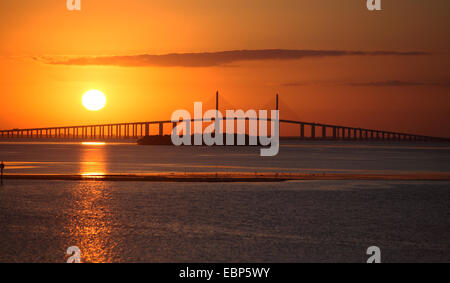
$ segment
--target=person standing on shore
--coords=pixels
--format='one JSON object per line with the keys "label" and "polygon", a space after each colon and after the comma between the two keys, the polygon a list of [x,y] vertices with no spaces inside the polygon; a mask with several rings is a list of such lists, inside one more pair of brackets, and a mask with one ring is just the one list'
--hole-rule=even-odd
{"label": "person standing on shore", "polygon": [[3,171],[5,167],[4,162],[3,164],[3,160],[0,164],[0,185],[3,185]]}

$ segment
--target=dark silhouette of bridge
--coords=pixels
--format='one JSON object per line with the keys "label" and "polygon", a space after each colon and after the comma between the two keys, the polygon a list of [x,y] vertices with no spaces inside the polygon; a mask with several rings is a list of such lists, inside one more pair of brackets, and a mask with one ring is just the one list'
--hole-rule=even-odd
{"label": "dark silhouette of bridge", "polygon": [[[54,127],[19,129],[0,130],[0,138],[13,139],[37,139],[86,140],[113,140],[136,139],[153,134],[150,130],[152,125],[157,125],[159,130],[153,135],[164,135],[165,124],[173,128],[180,122],[174,122],[170,120],[163,120],[161,121],[154,121],[106,124],[86,125]],[[289,137],[306,140],[353,140],[362,141],[366,140],[395,141],[450,141],[448,138],[434,137],[422,135],[389,131],[328,124],[300,121],[279,119],[281,129],[283,124],[298,125],[298,135]],[[216,109],[219,109],[218,93],[216,93]],[[278,93],[276,96],[276,110],[279,110]],[[234,118],[223,117],[222,120],[236,119],[240,118]],[[196,122],[195,118],[184,122]],[[272,120],[268,117],[267,122]],[[265,120],[261,118],[256,118],[259,120]]]}

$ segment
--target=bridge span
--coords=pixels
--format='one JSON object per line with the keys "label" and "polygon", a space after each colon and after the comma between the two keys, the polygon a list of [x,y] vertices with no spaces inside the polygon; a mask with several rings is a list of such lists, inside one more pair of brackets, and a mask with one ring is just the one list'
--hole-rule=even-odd
{"label": "bridge span", "polygon": [[[0,130],[0,138],[7,139],[21,139],[26,138],[31,139],[92,140],[112,140],[137,139],[154,134],[155,135],[164,135],[164,126],[168,125],[174,128],[180,122],[173,122],[169,120],[155,121],[105,124],[55,127],[38,128],[18,129]],[[289,137],[305,140],[355,140],[408,141],[430,141],[435,142],[450,141],[448,138],[434,137],[422,135],[406,133],[388,131],[377,129],[370,129],[310,122],[280,119],[280,130],[284,124],[298,127],[298,135]],[[227,120],[233,119],[238,120],[255,120],[250,118],[236,118],[224,117],[220,119]],[[219,93],[216,91],[216,110],[219,110]],[[152,125],[156,125],[159,130],[153,134],[150,130]],[[276,93],[276,110],[279,110],[279,97]],[[191,119],[186,121],[193,122],[202,120]],[[270,121],[271,119],[255,118],[258,120],[263,120]]]}
{"label": "bridge span", "polygon": [[[145,136],[154,135],[164,135],[164,128],[168,126],[172,129],[178,124],[168,120],[163,121],[155,121],[122,123],[87,125],[55,127],[18,129],[0,130],[0,138],[7,139],[46,139],[77,140],[81,139],[86,140],[109,140],[138,139]],[[406,133],[387,131],[376,129],[370,129],[336,125],[280,119],[280,129],[285,125],[289,124],[298,127],[298,135],[289,137],[307,140],[368,140],[401,141],[450,141],[446,138],[435,137]],[[156,125],[157,129],[154,133],[150,130],[152,125]],[[224,117],[224,121],[232,118]],[[196,122],[193,118],[190,122]]]}

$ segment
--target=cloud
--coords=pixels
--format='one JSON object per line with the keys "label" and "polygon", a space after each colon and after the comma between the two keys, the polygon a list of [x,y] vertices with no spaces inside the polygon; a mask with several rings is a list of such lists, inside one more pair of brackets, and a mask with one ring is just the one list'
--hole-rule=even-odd
{"label": "cloud", "polygon": [[376,51],[356,51],[334,50],[297,50],[275,49],[266,49],[262,50],[238,50],[215,52],[191,53],[175,53],[159,55],[145,54],[137,55],[115,56],[80,57],[72,58],[50,57],[34,57],[33,59],[47,64],[58,65],[99,66],[144,67],[142,66],[165,67],[203,67],[222,66],[237,62],[246,61],[269,60],[291,60],[307,58],[333,57],[350,56],[416,56],[429,55],[429,53],[423,52]]}
{"label": "cloud", "polygon": [[382,87],[397,87],[418,86],[434,86],[449,87],[450,83],[448,82],[423,82],[409,81],[391,80],[387,80],[385,81],[361,82],[352,83],[348,83],[348,85],[353,86],[360,86],[365,87],[363,86]]}
{"label": "cloud", "polygon": [[316,85],[317,86],[341,86],[364,87],[398,87],[421,86],[446,87],[450,87],[450,82],[430,82],[412,81],[390,80],[386,80],[382,81],[357,82],[338,82],[324,81],[308,82],[306,81],[290,82],[282,84],[281,86],[291,87]]}

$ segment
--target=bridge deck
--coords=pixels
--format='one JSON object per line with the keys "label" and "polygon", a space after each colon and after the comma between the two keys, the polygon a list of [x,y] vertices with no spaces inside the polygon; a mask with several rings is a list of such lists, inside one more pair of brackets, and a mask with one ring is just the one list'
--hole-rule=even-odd
{"label": "bridge deck", "polygon": [[[150,125],[159,125],[158,135],[164,135],[164,124],[171,124],[173,129],[179,122],[174,122],[170,120],[163,120],[161,121],[154,121],[104,124],[71,126],[38,128],[16,129],[0,130],[0,138],[24,138],[41,139],[45,138],[60,139],[123,139],[138,138],[150,135]],[[396,140],[419,141],[450,141],[450,139],[413,134],[372,129],[361,128],[310,122],[279,119],[280,125],[286,124],[297,125],[299,128],[298,138],[303,139],[333,139],[340,140],[344,139],[361,140]],[[271,121],[274,119],[254,118],[234,118],[224,117],[223,120],[248,120]],[[202,121],[201,119],[190,119],[185,122],[195,122]],[[305,129],[308,128],[308,133]]]}

